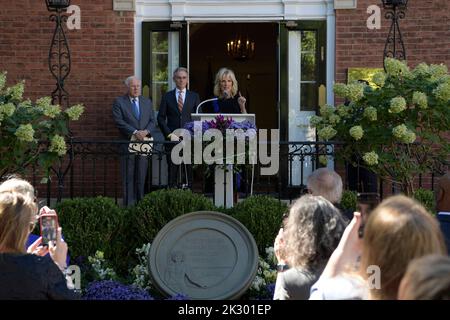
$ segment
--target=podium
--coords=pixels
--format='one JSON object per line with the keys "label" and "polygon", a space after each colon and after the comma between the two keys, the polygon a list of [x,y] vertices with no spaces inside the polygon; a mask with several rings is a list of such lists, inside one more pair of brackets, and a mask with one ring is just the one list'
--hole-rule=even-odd
{"label": "podium", "polygon": [[[225,170],[216,166],[214,173],[215,178],[214,197],[214,202],[215,206],[222,206],[228,208],[233,207],[234,186],[233,181],[233,165],[231,164],[226,165],[227,170]],[[255,126],[255,114],[218,114],[205,113],[201,114],[191,114],[193,121],[209,121],[214,120],[217,116],[221,115],[225,118],[231,118],[237,122],[241,122],[246,120],[250,121]]]}

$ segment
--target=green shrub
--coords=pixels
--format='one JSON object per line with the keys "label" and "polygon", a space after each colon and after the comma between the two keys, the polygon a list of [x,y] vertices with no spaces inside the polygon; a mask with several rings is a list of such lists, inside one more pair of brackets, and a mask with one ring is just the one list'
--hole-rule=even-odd
{"label": "green shrub", "polygon": [[258,246],[258,249],[261,254],[265,253],[265,248],[273,246],[273,243],[281,225],[282,221],[282,216],[287,210],[287,205],[274,198],[266,196],[252,196],[237,204],[233,211],[232,216],[244,224],[253,236]]}
{"label": "green shrub", "polygon": [[420,188],[414,192],[413,197],[415,199],[421,203],[431,214],[435,214],[436,212],[436,206],[435,197],[433,191]]}
{"label": "green shrub", "polygon": [[170,221],[179,216],[189,212],[208,210],[210,211],[215,209],[213,203],[207,198],[202,195],[193,193],[189,190],[169,189],[167,190],[158,190],[147,195],[131,210],[132,212],[135,233],[141,246],[146,243],[152,242],[157,233]]}
{"label": "green shrub", "polygon": [[356,211],[357,205],[357,194],[355,191],[345,190],[342,195],[342,199],[341,200],[340,205],[342,208],[342,209],[350,211],[351,210],[352,212]]}
{"label": "green shrub", "polygon": [[97,250],[105,252],[105,258],[114,262],[114,258],[121,254],[116,250],[127,243],[118,243],[116,236],[121,233],[121,229],[123,212],[110,198],[98,197],[96,198],[77,198],[70,200],[65,200],[56,205],[60,223],[63,229],[63,234],[65,239],[69,246],[70,254],[73,258],[81,256],[94,256]]}

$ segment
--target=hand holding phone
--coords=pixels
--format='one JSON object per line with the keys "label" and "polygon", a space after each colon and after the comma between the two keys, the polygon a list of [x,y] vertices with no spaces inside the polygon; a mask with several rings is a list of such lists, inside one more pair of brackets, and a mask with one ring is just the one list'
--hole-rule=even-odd
{"label": "hand holding phone", "polygon": [[42,241],[42,245],[49,245],[50,241],[56,242],[57,238],[57,230],[59,226],[58,221],[58,217],[55,211],[45,206],[41,209],[39,218],[40,222],[40,226]]}

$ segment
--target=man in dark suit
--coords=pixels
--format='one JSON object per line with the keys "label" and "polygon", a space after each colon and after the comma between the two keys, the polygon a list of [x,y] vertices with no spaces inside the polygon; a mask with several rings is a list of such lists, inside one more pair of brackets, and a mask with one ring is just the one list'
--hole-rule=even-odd
{"label": "man in dark suit", "polygon": [[[200,102],[199,95],[193,91],[187,90],[188,80],[188,69],[180,67],[173,72],[173,79],[176,85],[176,88],[166,93],[162,98],[157,119],[160,128],[167,140],[174,141],[179,141],[179,137],[174,134],[173,131],[180,128],[183,128],[186,123],[192,121],[191,114],[196,112],[196,108]],[[171,187],[177,187],[177,176],[181,171],[179,173],[179,166],[173,164],[169,154],[168,158],[169,168],[169,183]],[[183,176],[187,175],[189,181],[184,181],[187,179],[180,179],[191,186],[192,182],[192,171],[190,165],[182,165],[186,171]],[[173,145],[168,148],[168,151],[172,151]]]}
{"label": "man in dark suit", "polygon": [[[156,126],[155,118],[151,100],[141,95],[141,82],[138,78],[131,76],[125,80],[128,90],[124,96],[117,97],[114,101],[112,110],[114,120],[124,139],[129,140],[143,141],[150,136],[155,140],[161,140],[161,134]],[[123,155],[121,158],[121,171],[123,180],[124,200],[124,205],[133,205],[144,196],[144,189],[148,166],[148,158],[144,155],[136,155],[128,152],[128,143],[122,147]]]}

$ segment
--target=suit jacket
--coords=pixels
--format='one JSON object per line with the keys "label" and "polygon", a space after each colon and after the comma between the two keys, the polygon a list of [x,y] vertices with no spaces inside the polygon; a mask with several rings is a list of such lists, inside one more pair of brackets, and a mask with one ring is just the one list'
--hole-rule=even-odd
{"label": "suit jacket", "polygon": [[175,130],[179,128],[183,128],[186,123],[192,121],[191,116],[192,113],[195,113],[197,107],[200,102],[199,95],[192,91],[186,89],[186,96],[181,114],[178,108],[178,104],[176,100],[176,95],[175,90],[168,91],[162,98],[158,115],[157,120],[160,127],[165,137],[166,137]]}
{"label": "suit jacket", "polygon": [[139,96],[140,119],[137,119],[134,113],[132,104],[128,95],[124,95],[116,98],[113,104],[113,117],[116,124],[123,137],[127,140],[129,140],[135,130],[147,130],[154,139],[160,138],[160,133],[156,125],[156,123],[151,100],[143,96]]}

